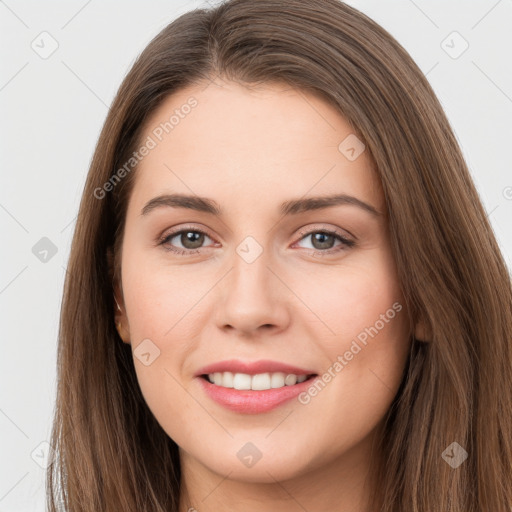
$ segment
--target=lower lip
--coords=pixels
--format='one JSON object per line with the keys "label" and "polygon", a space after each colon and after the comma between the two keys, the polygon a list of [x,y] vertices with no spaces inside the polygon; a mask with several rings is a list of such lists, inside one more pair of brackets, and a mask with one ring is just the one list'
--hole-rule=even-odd
{"label": "lower lip", "polygon": [[291,386],[287,386],[265,390],[237,390],[233,388],[227,388],[213,384],[203,377],[198,378],[203,389],[210,398],[226,408],[239,413],[252,414],[263,413],[272,410],[297,396],[311,385],[317,376],[314,376],[302,382]]}

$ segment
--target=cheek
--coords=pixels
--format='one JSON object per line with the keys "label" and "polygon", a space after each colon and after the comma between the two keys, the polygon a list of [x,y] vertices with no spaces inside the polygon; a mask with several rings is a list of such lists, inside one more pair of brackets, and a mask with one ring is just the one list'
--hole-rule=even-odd
{"label": "cheek", "polygon": [[165,344],[167,340],[175,338],[177,332],[182,341],[186,342],[194,333],[190,330],[195,324],[194,319],[194,304],[198,302],[198,296],[203,288],[201,279],[194,279],[194,271],[184,271],[185,267],[173,267],[165,264],[165,260],[147,256],[141,251],[134,250],[130,253],[127,248],[127,254],[131,255],[123,262],[123,291],[130,328],[130,332],[136,342],[145,338],[154,338],[160,344]]}
{"label": "cheek", "polygon": [[[194,311],[187,312],[191,307],[181,294],[174,289],[175,280],[166,284],[157,274],[138,271],[137,277],[128,283],[125,290],[125,297],[129,321],[134,364],[138,383],[146,404],[169,437],[182,440],[187,438],[190,423],[200,424],[205,419],[185,388],[186,375],[184,371],[187,361],[199,338],[194,330],[196,323],[192,320]],[[187,418],[186,424],[179,419]]]}
{"label": "cheek", "polygon": [[130,253],[128,246],[125,252],[131,256],[124,259],[122,268],[123,294],[127,313],[134,364],[140,389],[148,406],[170,435],[176,434],[167,429],[180,424],[170,419],[184,413],[190,414],[191,404],[189,398],[181,385],[183,381],[182,367],[198,338],[194,330],[197,324],[193,319],[194,314],[193,310],[186,314],[197,300],[193,285],[187,287],[179,272],[172,273],[161,266],[156,268],[148,258],[138,257],[135,250]]}
{"label": "cheek", "polygon": [[400,338],[400,334],[403,332],[404,320],[403,296],[393,280],[384,275],[377,276],[365,274],[356,276],[352,279],[347,279],[344,284],[345,292],[337,297],[336,305],[331,306],[331,315],[336,333],[341,340],[350,340],[357,339],[363,343],[367,340],[382,334],[381,338]]}
{"label": "cheek", "polygon": [[[316,337],[318,347],[324,356],[323,372],[325,386],[319,385],[318,390],[312,390],[311,406],[320,408],[323,400],[314,398],[317,394],[323,396],[326,401],[337,406],[327,413],[332,415],[333,424],[338,424],[339,418],[348,415],[354,419],[354,414],[361,416],[352,424],[359,425],[373,418],[376,422],[385,413],[399,387],[409,351],[407,314],[392,259],[382,254],[375,254],[374,258],[363,265],[347,267],[333,275],[323,293],[311,296],[311,309],[319,311],[323,322],[330,328],[321,330],[326,334]],[[319,409],[318,414],[326,413]]]}
{"label": "cheek", "polygon": [[[374,328],[385,333],[382,337],[397,338],[401,339],[405,322],[405,309],[394,262],[388,250],[381,249],[368,252],[346,260],[341,266],[332,268],[322,279],[312,276],[305,281],[303,293],[310,289],[314,292],[307,294],[308,304],[318,315],[329,329],[324,329],[323,339],[328,341],[327,346],[335,350],[342,348],[353,339],[358,338],[364,342],[365,336],[370,337],[368,329],[375,333]],[[323,281],[325,286],[318,286]]]}

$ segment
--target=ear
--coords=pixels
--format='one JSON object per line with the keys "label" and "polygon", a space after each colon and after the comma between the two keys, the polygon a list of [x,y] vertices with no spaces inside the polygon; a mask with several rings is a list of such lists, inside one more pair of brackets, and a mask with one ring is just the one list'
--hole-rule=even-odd
{"label": "ear", "polygon": [[119,335],[124,343],[130,344],[130,333],[128,321],[124,304],[121,293],[119,287],[116,283],[114,286],[114,294],[115,314],[114,319],[117,331]]}
{"label": "ear", "polygon": [[113,278],[113,288],[114,318],[115,325],[119,335],[124,343],[130,344],[130,334],[129,327],[123,296],[122,288],[120,284],[116,279],[114,275],[114,271],[113,251],[108,247],[107,254],[107,259],[108,261],[110,274]]}

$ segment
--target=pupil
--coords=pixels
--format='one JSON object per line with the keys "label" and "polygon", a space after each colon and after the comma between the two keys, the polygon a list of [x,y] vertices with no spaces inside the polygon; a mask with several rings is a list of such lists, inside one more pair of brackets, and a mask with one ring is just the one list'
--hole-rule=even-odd
{"label": "pupil", "polygon": [[[188,248],[194,249],[200,247],[202,243],[204,236],[202,233],[194,232],[186,232],[185,234],[184,232],[185,238],[185,244],[183,240],[182,241],[183,245]],[[192,247],[187,246],[188,243],[192,243]]]}
{"label": "pupil", "polygon": [[[318,233],[313,236],[313,244],[316,248],[323,248],[323,249],[332,247],[332,243],[328,243],[324,240],[327,238],[328,239],[332,239],[333,237],[332,235],[324,233]],[[320,246],[318,247],[317,246],[316,242],[320,242]],[[317,238],[320,237],[320,240]]]}

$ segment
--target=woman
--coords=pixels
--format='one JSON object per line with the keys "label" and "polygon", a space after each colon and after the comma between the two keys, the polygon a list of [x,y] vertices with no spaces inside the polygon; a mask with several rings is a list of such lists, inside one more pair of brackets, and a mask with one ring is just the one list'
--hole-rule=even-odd
{"label": "woman", "polygon": [[49,510],[146,511],[292,510],[506,512],[512,505],[512,298],[511,279],[451,128],[429,84],[408,54],[389,34],[362,13],[338,1],[231,0],[213,9],[191,11],[171,23],[144,50],[123,82],[100,135],[81,202],[64,291],[59,342],[59,383],[52,443],[57,456],[48,473]]}

